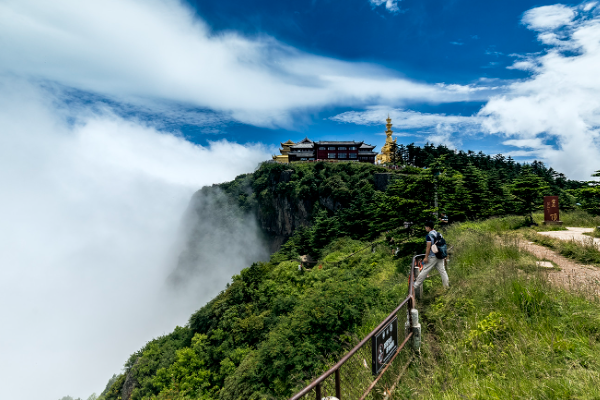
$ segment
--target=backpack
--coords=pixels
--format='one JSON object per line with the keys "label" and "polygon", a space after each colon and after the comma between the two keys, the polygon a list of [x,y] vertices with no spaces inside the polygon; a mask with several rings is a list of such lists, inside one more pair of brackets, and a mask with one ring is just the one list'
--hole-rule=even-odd
{"label": "backpack", "polygon": [[439,232],[435,232],[438,234],[434,236],[432,235],[429,236],[432,238],[432,248],[431,248],[435,256],[439,259],[443,259],[447,257],[447,247],[445,239],[442,236]]}

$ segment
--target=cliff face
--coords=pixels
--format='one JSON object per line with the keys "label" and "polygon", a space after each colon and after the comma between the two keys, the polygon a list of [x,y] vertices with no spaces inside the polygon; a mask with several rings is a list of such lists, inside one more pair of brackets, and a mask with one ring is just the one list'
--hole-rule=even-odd
{"label": "cliff face", "polygon": [[254,262],[268,259],[269,254],[276,253],[298,228],[311,228],[316,211],[333,215],[349,204],[354,197],[351,181],[371,186],[374,176],[381,175],[379,186],[384,191],[392,178],[376,167],[368,165],[345,166],[319,165],[265,165],[253,173],[239,176],[234,181],[202,188],[193,196],[182,222],[182,246],[177,266],[170,277],[173,284],[186,283],[191,277],[201,275],[203,280],[219,284],[218,278],[224,270],[233,274]]}
{"label": "cliff face", "polygon": [[301,200],[293,200],[283,196],[277,196],[270,200],[269,203],[258,208],[257,213],[257,219],[262,230],[266,233],[270,252],[276,252],[281,246],[293,233],[297,229],[301,227],[309,227],[311,223],[311,215],[310,211],[313,207],[313,202]]}
{"label": "cliff face", "polygon": [[[290,193],[286,193],[269,197],[259,202],[256,208],[256,213],[258,222],[263,232],[267,235],[269,248],[270,252],[276,252],[287,239],[292,236],[295,230],[302,227],[310,227],[312,223],[314,209],[316,203],[323,208],[333,213],[342,208],[342,204],[331,195],[321,195],[316,198],[309,196],[303,198],[299,198]],[[284,170],[277,176],[272,176],[268,190],[270,192],[275,192],[280,185],[289,185],[294,183],[294,170]]]}

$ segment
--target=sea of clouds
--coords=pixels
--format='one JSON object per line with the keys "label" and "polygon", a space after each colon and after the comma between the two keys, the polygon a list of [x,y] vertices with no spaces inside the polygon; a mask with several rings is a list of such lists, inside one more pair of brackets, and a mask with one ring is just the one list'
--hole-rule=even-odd
{"label": "sea of clouds", "polygon": [[141,121],[126,120],[109,112],[79,110],[76,114],[62,106],[60,100],[37,85],[13,79],[0,82],[0,180],[0,321],[0,374],[5,382],[0,389],[1,399],[58,399],[65,395],[87,398],[93,391],[100,392],[113,373],[118,373],[130,354],[154,337],[170,332],[177,325],[185,325],[190,314],[219,292],[243,264],[233,260],[215,261],[210,267],[210,280],[197,279],[193,291],[181,296],[165,287],[165,280],[177,263],[182,219],[193,193],[204,185],[231,180],[238,174],[252,171],[270,155],[263,145],[242,145],[218,140],[205,147],[192,144],[180,136],[158,130]]}

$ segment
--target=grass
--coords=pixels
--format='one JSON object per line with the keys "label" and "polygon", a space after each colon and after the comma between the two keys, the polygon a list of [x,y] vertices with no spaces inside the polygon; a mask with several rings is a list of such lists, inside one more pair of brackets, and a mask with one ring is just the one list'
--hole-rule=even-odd
{"label": "grass", "polygon": [[543,212],[537,212],[533,214],[533,219],[536,225],[530,227],[524,216],[511,215],[500,217],[495,217],[480,221],[470,221],[452,225],[453,226],[458,226],[461,231],[465,231],[472,230],[498,233],[526,228],[538,231],[555,231],[566,230],[566,226],[575,227],[595,227],[600,226],[600,216],[593,216],[581,210],[573,211],[561,211],[561,219],[564,225],[544,225],[544,216]]}
{"label": "grass", "polygon": [[588,233],[584,233],[584,235],[587,235],[596,238],[600,238],[600,228],[599,230],[597,226],[592,232]]}
{"label": "grass", "polygon": [[424,298],[419,305],[423,328],[423,341],[421,357],[412,364],[394,395],[393,399],[600,399],[600,305],[575,294],[563,291],[549,285],[542,274],[538,274],[533,258],[518,247],[515,236],[494,234],[498,222],[485,221],[480,224],[466,224],[450,227],[446,233],[449,242],[455,244],[456,250],[449,266],[451,290],[442,291],[439,276],[435,276],[425,288]]}
{"label": "grass", "polygon": [[[580,210],[576,210],[572,211],[560,211],[560,219],[563,223],[563,226],[582,227],[595,227],[600,226],[600,216],[593,216],[584,211]],[[547,230],[556,230],[550,226],[543,226],[544,217],[543,212],[534,213],[534,221],[541,226],[548,228]]]}

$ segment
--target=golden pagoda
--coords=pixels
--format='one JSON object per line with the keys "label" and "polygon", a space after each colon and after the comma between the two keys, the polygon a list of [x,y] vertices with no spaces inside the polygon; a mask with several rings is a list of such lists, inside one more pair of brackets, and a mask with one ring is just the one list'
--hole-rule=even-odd
{"label": "golden pagoda", "polygon": [[296,143],[289,140],[288,141],[284,143],[280,143],[282,147],[279,149],[281,154],[282,155],[274,155],[272,156],[273,160],[274,160],[279,163],[289,163],[289,159],[288,155],[290,151],[290,147],[294,145]]}
{"label": "golden pagoda", "polygon": [[392,163],[392,153],[396,143],[397,139],[392,139],[393,132],[391,128],[392,126],[391,119],[388,114],[386,121],[386,141],[384,145],[381,150],[381,153],[376,156],[376,162],[381,164]]}

